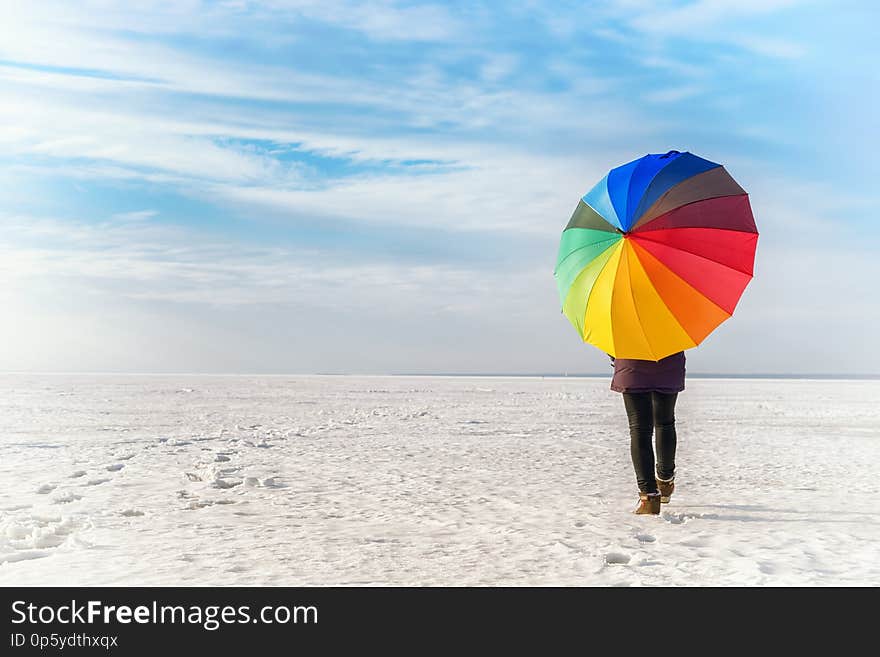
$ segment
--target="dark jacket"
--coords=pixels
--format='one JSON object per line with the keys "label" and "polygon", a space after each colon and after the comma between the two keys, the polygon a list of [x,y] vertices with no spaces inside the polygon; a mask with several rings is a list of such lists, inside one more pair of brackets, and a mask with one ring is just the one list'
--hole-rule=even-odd
{"label": "dark jacket", "polygon": [[611,383],[611,390],[623,393],[655,391],[665,393],[679,392],[685,390],[685,355],[682,351],[655,362],[647,360],[611,358],[614,368],[614,373]]}

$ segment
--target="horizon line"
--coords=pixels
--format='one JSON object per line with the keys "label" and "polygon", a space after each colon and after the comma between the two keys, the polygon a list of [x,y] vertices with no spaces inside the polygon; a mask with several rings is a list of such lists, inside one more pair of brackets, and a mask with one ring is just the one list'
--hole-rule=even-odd
{"label": "horizon line", "polygon": [[[609,378],[614,372],[595,373],[541,372],[397,372],[376,373],[354,372],[198,372],[163,371],[151,372],[125,371],[88,371],[82,370],[62,371],[0,370],[0,374],[43,375],[158,376],[328,376],[403,377],[410,376],[433,377],[538,378]],[[786,379],[869,379],[880,379],[880,373],[731,373],[709,372],[688,372],[685,378]]]}

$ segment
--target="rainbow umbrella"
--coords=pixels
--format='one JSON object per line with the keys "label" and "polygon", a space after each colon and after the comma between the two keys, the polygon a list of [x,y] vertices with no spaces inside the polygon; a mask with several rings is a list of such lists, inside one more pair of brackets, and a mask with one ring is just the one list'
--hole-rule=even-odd
{"label": "rainbow umbrella", "polygon": [[665,154],[650,154],[611,170],[578,204],[562,235],[555,273],[563,312],[584,340],[615,357],[656,360],[699,344],[722,322],[730,317],[752,275],[758,235],[747,194],[721,166],[687,152],[671,151]]}

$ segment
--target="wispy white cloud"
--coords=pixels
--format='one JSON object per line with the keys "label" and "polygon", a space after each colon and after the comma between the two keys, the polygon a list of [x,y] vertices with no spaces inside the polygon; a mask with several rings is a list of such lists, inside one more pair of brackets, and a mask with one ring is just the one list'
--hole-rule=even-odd
{"label": "wispy white cloud", "polygon": [[496,82],[510,75],[516,68],[519,64],[519,57],[509,53],[487,55],[486,61],[481,68],[481,77],[485,80],[491,82]]}
{"label": "wispy white cloud", "polygon": [[782,59],[796,59],[802,57],[808,52],[808,46],[790,40],[771,37],[764,37],[756,35],[736,36],[733,41],[744,48],[757,54]]}
{"label": "wispy white cloud", "polygon": [[444,3],[414,4],[392,0],[379,0],[367,4],[350,0],[269,0],[233,2],[215,2],[211,0],[148,0],[132,3],[121,0],[91,0],[91,11],[84,11],[81,6],[61,0],[45,0],[39,3],[13,2],[5,10],[8,18],[18,24],[31,22],[66,30],[123,31],[133,34],[154,35],[198,34],[213,37],[240,37],[242,25],[264,28],[268,25],[283,26],[290,29],[278,31],[261,30],[260,40],[276,44],[296,40],[295,29],[302,18],[362,33],[372,39],[395,41],[429,41],[444,40],[462,32],[466,25],[452,14]]}
{"label": "wispy white cloud", "polygon": [[514,272],[491,272],[480,266],[395,262],[376,258],[353,261],[327,257],[327,252],[306,248],[248,246],[236,241],[207,240],[188,229],[131,220],[131,216],[116,216],[110,221],[91,223],[30,217],[1,217],[5,231],[0,244],[0,277],[8,287],[26,287],[33,281],[79,281],[82,290],[115,298],[236,306],[267,304],[336,308],[342,297],[347,310],[381,307],[398,312],[440,313],[450,311],[475,311],[488,305],[520,301],[522,286],[515,285],[506,291],[500,288],[535,274],[531,269]]}
{"label": "wispy white cloud", "polygon": [[682,85],[684,86],[673,87],[645,93],[644,96],[645,100],[655,103],[673,103],[696,96],[704,91],[702,87],[695,85]]}
{"label": "wispy white cloud", "polygon": [[631,14],[630,24],[641,31],[671,35],[696,35],[702,30],[717,28],[738,19],[764,15],[793,7],[798,4],[798,0],[700,0],[682,3],[667,1],[644,3],[642,10]]}
{"label": "wispy white cloud", "polygon": [[682,61],[674,59],[668,56],[662,56],[655,53],[651,53],[641,58],[640,63],[648,68],[668,71],[674,74],[681,79],[706,78],[708,73],[705,63]]}
{"label": "wispy white cloud", "polygon": [[[568,212],[578,193],[556,194],[563,184],[578,191],[610,161],[609,144],[620,136],[616,149],[623,153],[641,137],[658,131],[659,121],[636,120],[624,105],[596,97],[599,90],[579,88],[573,94],[552,96],[513,90],[491,93],[462,90],[441,76],[418,83],[398,108],[411,111],[411,122],[459,121],[457,136],[439,140],[430,134],[418,136],[376,135],[369,123],[319,129],[298,126],[309,121],[308,116],[271,107],[243,110],[212,103],[206,116],[180,116],[176,109],[150,111],[126,92],[129,83],[16,69],[0,109],[0,136],[8,155],[29,156],[31,161],[15,165],[19,171],[46,169],[56,175],[137,180],[177,185],[180,191],[211,202],[219,198],[235,201],[241,209],[249,202],[256,215],[268,206],[294,217],[309,213],[418,226],[426,215],[446,230],[483,230],[502,225],[509,231],[536,232]],[[286,146],[287,151],[343,159],[355,163],[440,163],[407,165],[418,177],[391,170],[358,177],[309,179],[305,165],[247,145],[246,140],[262,140]],[[536,153],[535,137],[545,132],[565,134],[565,142],[596,140],[590,151],[575,155]],[[75,80],[63,93],[53,88],[56,79]],[[487,127],[487,135],[467,134],[476,124]],[[588,116],[582,110],[584,95],[591,98]],[[508,134],[502,142],[491,138],[499,132]],[[510,142],[521,135],[532,141]],[[422,96],[431,102],[416,102]]]}
{"label": "wispy white cloud", "polygon": [[446,231],[458,231],[513,234],[545,234],[557,232],[562,217],[569,216],[585,186],[586,167],[581,168],[563,160],[507,156],[487,158],[463,171],[421,176],[364,176],[344,179],[315,189],[283,189],[264,186],[220,186],[212,192],[229,202],[269,210],[288,216],[355,218],[369,223],[419,227],[427,226]]}
{"label": "wispy white cloud", "polygon": [[[649,1],[634,0],[605,4],[602,14],[651,39],[650,48],[667,45],[673,50],[677,39],[733,45],[749,53],[765,57],[791,59],[802,57],[808,50],[808,44],[780,35],[778,26],[771,31],[761,23],[770,16],[783,15],[803,3],[803,0],[699,0],[682,2],[678,0]],[[676,66],[681,70],[686,67],[692,70],[700,64],[693,62],[682,62]],[[615,39],[615,29],[602,27],[605,38]],[[670,59],[668,55],[657,60],[668,66]],[[649,55],[649,59],[657,57],[656,53]]]}
{"label": "wispy white cloud", "polygon": [[416,5],[388,0],[366,3],[347,0],[270,0],[256,9],[279,11],[288,15],[291,11],[303,16],[363,33],[372,39],[398,41],[444,41],[460,33],[466,26],[450,13],[448,5],[441,3]]}

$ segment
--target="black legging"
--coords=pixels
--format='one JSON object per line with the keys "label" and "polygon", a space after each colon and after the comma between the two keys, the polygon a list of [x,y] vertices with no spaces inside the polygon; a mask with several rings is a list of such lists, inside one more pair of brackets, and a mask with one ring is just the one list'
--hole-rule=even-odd
{"label": "black legging", "polygon": [[673,478],[675,467],[676,436],[674,410],[678,393],[643,392],[645,393],[624,393],[623,397],[628,417],[631,439],[631,455],[639,490],[645,493],[657,492],[655,477],[655,458],[652,443],[652,433],[656,430],[657,476],[664,480]]}

